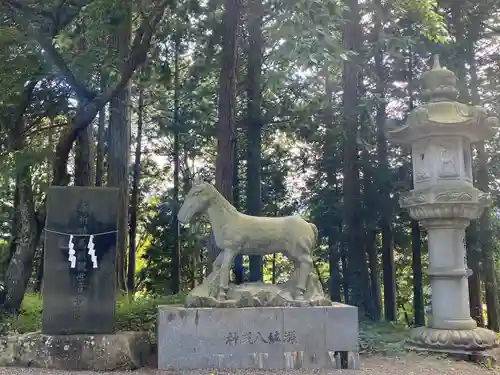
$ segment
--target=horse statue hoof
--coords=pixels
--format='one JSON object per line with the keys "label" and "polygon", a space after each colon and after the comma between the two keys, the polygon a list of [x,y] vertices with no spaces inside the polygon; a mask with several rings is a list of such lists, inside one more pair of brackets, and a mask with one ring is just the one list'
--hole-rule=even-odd
{"label": "horse statue hoof", "polygon": [[225,301],[227,300],[227,296],[226,292],[219,292],[217,300],[218,299],[220,301]]}
{"label": "horse statue hoof", "polygon": [[300,302],[305,301],[304,294],[304,292],[300,291],[299,293],[298,291],[295,297],[295,301]]}

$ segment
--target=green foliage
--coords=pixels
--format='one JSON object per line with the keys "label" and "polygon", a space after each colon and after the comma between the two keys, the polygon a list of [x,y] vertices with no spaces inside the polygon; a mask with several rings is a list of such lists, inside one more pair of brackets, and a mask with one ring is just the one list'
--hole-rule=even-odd
{"label": "green foliage", "polygon": [[[341,40],[347,14],[344,0],[280,0],[263,3],[264,19],[262,23],[264,43],[262,81],[262,211],[265,216],[280,216],[299,213],[313,221],[319,229],[319,243],[314,255],[319,272],[331,293],[330,277],[339,285],[349,278],[343,262],[356,252],[367,249],[347,249],[345,240],[344,157],[346,131],[357,126],[358,174],[361,187],[360,236],[367,240],[374,230],[378,279],[382,281],[381,236],[380,220],[385,209],[391,212],[396,266],[398,321],[412,320],[413,296],[412,247],[408,216],[398,208],[399,192],[411,189],[410,161],[406,151],[387,143],[389,167],[384,167],[378,157],[377,111],[381,103],[387,103],[385,120],[401,122],[418,102],[418,78],[427,67],[429,54],[441,52],[455,65],[470,69],[470,63],[459,46],[472,39],[453,41],[459,26],[468,28],[472,20],[483,29],[486,20],[495,26],[498,17],[482,10],[481,6],[467,3],[467,9],[452,9],[454,2],[429,0],[360,1],[362,42],[359,59],[359,121],[355,124],[343,124],[343,111],[348,103],[341,102],[344,86],[343,70],[353,55]],[[172,218],[195,173],[213,182],[215,174],[221,40],[224,31],[220,1],[172,1],[157,29],[147,62],[131,81],[132,107],[132,139],[136,138],[138,91],[144,94],[143,138],[137,243],[137,288],[142,296],[130,302],[121,297],[117,304],[117,325],[123,329],[154,329],[157,303],[176,303],[176,297],[155,298],[168,294],[174,245]],[[0,265],[7,252],[7,243],[12,231],[14,189],[17,175],[28,166],[32,176],[34,206],[43,214],[43,201],[51,178],[55,145],[75,113],[76,102],[62,72],[26,31],[26,25],[4,17],[0,21],[0,162]],[[76,14],[73,20],[52,41],[73,75],[97,93],[102,90],[101,77],[115,82],[121,62],[109,44],[123,9],[121,0],[95,0]],[[235,189],[238,210],[246,212],[246,139],[248,86],[248,10],[244,6],[239,39],[235,113],[238,127],[238,185]],[[497,114],[500,107],[500,70],[497,63],[498,40],[484,33],[469,46],[475,53],[481,97],[492,112]],[[181,248],[182,290],[186,292],[202,280],[207,258],[208,223],[202,221],[198,226],[181,227]],[[500,253],[498,209],[500,202],[500,141],[498,137],[488,144],[490,155],[491,190],[495,200],[495,213],[492,217],[496,263]],[[370,353],[382,350],[378,343],[394,342],[394,351],[399,345],[398,337],[407,333],[398,326],[362,324],[362,347]],[[39,296],[27,295],[20,318],[9,323],[14,330],[27,331],[38,329],[41,307]],[[289,275],[292,265],[284,256],[265,257],[263,280],[281,282]],[[173,131],[180,133],[181,186],[180,202],[172,201]],[[132,6],[134,32],[147,9],[149,2],[134,2]],[[174,124],[174,75],[179,72],[179,122]],[[38,82],[26,108],[22,108],[22,94],[27,82]],[[13,129],[22,114],[18,151],[13,150]],[[179,71],[175,72],[175,36],[180,36]],[[383,16],[381,30],[376,30],[374,18],[380,3]],[[339,268],[338,281],[329,268],[329,259],[332,254]],[[391,192],[390,201],[381,203],[379,197],[382,186]],[[55,12],[55,2],[49,2],[32,8]],[[424,286],[427,263],[426,239],[423,233]],[[373,63],[378,52],[382,50],[382,68]],[[73,173],[73,152],[69,160],[69,173]],[[70,6],[62,13],[72,16]],[[41,252],[40,247],[35,257],[38,264]],[[463,74],[469,82],[470,71]]]}
{"label": "green foliage", "polygon": [[119,331],[140,331],[149,332],[152,342],[156,343],[156,333],[158,310],[158,305],[176,305],[183,306],[185,295],[180,294],[178,295],[172,295],[164,297],[146,297],[136,296],[133,301],[130,301],[128,296],[124,296],[118,299],[116,307],[116,329]]}
{"label": "green foliage", "polygon": [[[172,232],[178,228],[172,228],[172,208],[174,204],[171,199],[166,199],[158,205],[159,209],[156,214],[152,216],[146,228],[153,238],[143,255],[145,266],[138,275],[139,285],[141,285],[145,292],[155,295],[163,295],[171,293],[171,286],[169,280],[171,280],[171,273],[172,255],[175,245]],[[187,230],[183,229],[180,231],[181,237],[181,274],[185,276],[181,279],[181,289],[186,290],[191,286],[193,275],[197,278],[201,278],[199,266],[193,269],[193,257],[198,247],[194,234]]]}
{"label": "green foliage", "polygon": [[[118,297],[116,305],[116,324],[115,326],[117,331],[145,331],[150,332],[152,339],[154,339],[156,324],[158,305],[182,305],[184,301],[184,294],[170,296],[153,298],[145,296],[136,296],[133,301],[129,301],[129,296],[125,295]],[[40,330],[41,318],[42,314],[43,304],[41,296],[36,294],[27,294],[24,299],[20,314],[17,319],[0,317],[0,334],[13,333],[11,332],[21,333],[34,332]]]}
{"label": "green foliage", "polygon": [[444,17],[440,11],[438,5],[438,1],[434,0],[394,0],[395,7],[394,10],[396,16],[406,16],[410,21],[415,23],[414,28],[420,33],[428,39],[437,43],[445,43],[449,35],[446,23]]}
{"label": "green foliage", "polygon": [[362,321],[360,324],[360,331],[359,335],[360,345],[360,354],[381,354],[389,356],[393,355],[397,356],[405,352],[405,343],[409,336],[409,329],[401,325],[394,324],[383,322],[366,322]]}

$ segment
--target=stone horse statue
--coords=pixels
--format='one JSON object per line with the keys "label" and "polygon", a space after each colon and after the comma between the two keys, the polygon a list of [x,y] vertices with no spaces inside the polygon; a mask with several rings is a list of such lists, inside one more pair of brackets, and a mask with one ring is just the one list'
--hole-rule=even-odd
{"label": "stone horse statue", "polygon": [[298,215],[275,218],[271,217],[256,217],[243,214],[239,212],[210,184],[203,182],[198,182],[190,189],[178,214],[178,218],[181,223],[187,223],[197,215],[208,214],[216,244],[222,251],[215,262],[220,269],[219,285],[217,299],[226,300],[229,287],[230,269],[236,255],[262,255],[282,252],[295,263],[295,272],[296,278],[294,296],[295,300],[299,301],[304,300],[304,296],[313,265],[312,252],[317,243],[318,231],[315,225],[306,221]]}

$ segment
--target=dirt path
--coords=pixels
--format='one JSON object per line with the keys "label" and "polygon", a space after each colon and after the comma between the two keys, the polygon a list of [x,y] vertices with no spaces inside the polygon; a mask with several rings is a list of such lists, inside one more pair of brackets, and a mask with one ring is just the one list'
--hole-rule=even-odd
{"label": "dirt path", "polygon": [[26,369],[0,368],[0,375],[126,375],[223,375],[283,375],[321,374],[326,375],[339,375],[343,374],[354,375],[469,375],[500,375],[500,371],[496,370],[491,370],[469,363],[443,359],[438,359],[414,355],[408,355],[399,358],[371,357],[361,357],[362,369],[357,371],[343,370],[320,371],[306,370],[280,371],[269,372],[248,370],[244,371],[210,372],[206,370],[177,372],[169,371],[161,371],[153,369],[143,369],[132,372],[124,372],[102,373],[43,370],[30,368]]}

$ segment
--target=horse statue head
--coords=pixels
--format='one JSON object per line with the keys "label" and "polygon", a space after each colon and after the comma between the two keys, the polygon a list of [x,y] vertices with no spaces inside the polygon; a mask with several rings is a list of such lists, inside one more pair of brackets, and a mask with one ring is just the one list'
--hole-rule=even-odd
{"label": "horse statue head", "polygon": [[184,224],[190,221],[197,215],[204,213],[208,208],[210,204],[214,197],[214,188],[209,184],[205,182],[201,181],[197,181],[192,187],[186,196],[182,205],[178,213],[178,219],[180,223]]}

